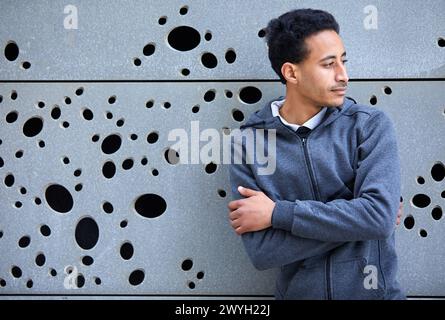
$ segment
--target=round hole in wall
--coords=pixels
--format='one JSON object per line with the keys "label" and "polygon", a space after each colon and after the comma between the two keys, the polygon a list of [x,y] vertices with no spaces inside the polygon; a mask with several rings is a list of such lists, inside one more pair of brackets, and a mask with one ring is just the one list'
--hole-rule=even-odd
{"label": "round hole in wall", "polygon": [[37,266],[41,267],[45,264],[46,260],[45,254],[41,253],[37,255],[35,259],[35,262]]}
{"label": "round hole in wall", "polygon": [[207,68],[212,69],[216,67],[218,63],[217,59],[215,55],[209,52],[205,52],[201,57],[201,61],[203,65]]}
{"label": "round hole in wall", "polygon": [[413,216],[410,215],[408,216],[404,219],[404,224],[405,228],[409,230],[413,228],[415,224],[415,221]]}
{"label": "round hole in wall", "polygon": [[181,74],[184,76],[188,76],[190,74],[190,70],[186,68],[182,68],[184,69],[181,69]]}
{"label": "round hole in wall", "polygon": [[146,108],[152,108],[154,104],[154,101],[152,100],[150,100],[146,102]]}
{"label": "round hole in wall", "polygon": [[92,111],[90,109],[86,108],[87,109],[84,109],[82,114],[84,119],[89,121],[93,119],[94,115]]}
{"label": "round hole in wall", "polygon": [[14,111],[10,112],[6,115],[6,121],[7,123],[11,123],[15,122],[18,118],[18,112]]}
{"label": "round hole in wall", "polygon": [[179,51],[189,51],[195,48],[199,45],[201,38],[199,32],[195,29],[191,27],[187,26],[180,26],[173,29],[168,35],[167,40],[170,46],[175,49]]}
{"label": "round hole in wall", "polygon": [[4,50],[4,54],[7,60],[10,61],[15,61],[17,58],[19,54],[19,48],[17,44],[13,41],[9,41],[7,45],[5,46]]}
{"label": "round hole in wall", "polygon": [[22,275],[22,271],[19,266],[14,266],[11,268],[11,272],[14,278],[20,278]]}
{"label": "round hole in wall", "polygon": [[112,213],[114,209],[112,204],[111,203],[106,201],[106,202],[103,203],[102,207],[105,213],[111,214]]}
{"label": "round hole in wall", "polygon": [[42,118],[34,117],[29,119],[23,124],[23,133],[25,136],[30,138],[35,136],[39,134],[42,130],[43,126],[43,122]]}
{"label": "round hole in wall", "polygon": [[130,274],[129,279],[129,283],[134,286],[140,285],[144,280],[145,276],[145,274],[143,270],[137,269],[139,270],[135,270]]}
{"label": "round hole in wall", "polygon": [[266,33],[265,29],[263,28],[264,29],[260,29],[258,33],[258,37],[263,38],[265,37]]}
{"label": "round hole in wall", "polygon": [[79,96],[83,94],[84,90],[84,88],[83,87],[79,87],[75,92],[76,95]]}
{"label": "round hole in wall", "polygon": [[131,259],[133,257],[134,251],[133,245],[129,242],[124,242],[126,243],[123,243],[120,249],[120,254],[122,258],[122,259],[127,260]]}
{"label": "round hole in wall", "polygon": [[99,139],[100,138],[99,135],[96,134],[92,136],[92,140],[93,142],[97,142]]}
{"label": "round hole in wall", "polygon": [[24,61],[22,64],[22,68],[26,70],[30,68],[31,67],[31,63],[28,61]]}
{"label": "round hole in wall", "polygon": [[204,97],[203,97],[206,102],[210,102],[214,100],[216,95],[216,90],[212,89],[213,90],[208,90],[204,95]]}
{"label": "round hole in wall", "polygon": [[155,50],[155,45],[154,43],[150,43],[146,45],[145,45],[143,49],[143,54],[146,56],[152,56],[150,55],[154,54]]}
{"label": "round hole in wall", "polygon": [[19,239],[18,244],[20,248],[25,248],[29,246],[31,242],[31,238],[28,236],[23,236],[23,237]]}
{"label": "round hole in wall", "polygon": [[122,167],[124,170],[128,170],[132,168],[134,164],[134,160],[130,158],[123,161],[125,162],[122,163]]}
{"label": "round hole in wall", "polygon": [[428,206],[431,202],[431,200],[429,196],[425,194],[416,194],[412,199],[412,203],[415,207],[420,208],[424,208]]}
{"label": "round hole in wall", "polygon": [[385,86],[383,89],[384,93],[388,95],[390,95],[392,93],[392,89],[388,86]]}
{"label": "round hole in wall", "polygon": [[231,64],[235,62],[236,58],[236,54],[234,50],[233,49],[229,49],[229,51],[228,49],[225,55],[225,58],[227,62],[227,63]]}
{"label": "round hole in wall", "polygon": [[143,217],[148,218],[155,218],[161,216],[165,212],[167,208],[167,204],[165,200],[160,195],[149,193],[151,194],[144,194],[138,197],[135,201],[134,207],[136,212]]}
{"label": "round hole in wall", "polygon": [[232,116],[235,121],[242,122],[244,120],[244,116],[243,112],[238,109],[233,109],[232,112]]}
{"label": "round hole in wall", "polygon": [[153,144],[157,142],[159,137],[158,133],[154,131],[152,132],[150,132],[147,136],[147,141],[149,144]]}
{"label": "round hole in wall", "polygon": [[52,184],[46,189],[45,194],[45,198],[49,206],[55,211],[61,213],[66,213],[70,211],[73,207],[74,202],[71,194],[64,186],[57,184]]}
{"label": "round hole in wall", "polygon": [[200,109],[199,105],[196,105],[192,107],[192,112],[194,113],[198,113]]}
{"label": "round hole in wall", "polygon": [[40,228],[40,232],[43,236],[47,237],[50,236],[51,232],[51,230],[49,226],[47,225],[42,225]]}
{"label": "round hole in wall", "polygon": [[51,116],[54,120],[58,120],[60,118],[61,114],[61,110],[58,106],[54,106],[51,112]]}
{"label": "round hole in wall", "polygon": [[99,228],[96,222],[93,218],[89,217],[85,217],[80,220],[77,224],[75,230],[75,238],[76,242],[79,246],[81,248],[85,250],[89,250],[93,248],[97,243],[99,239]]}
{"label": "round hole in wall", "polygon": [[180,15],[184,15],[188,13],[188,6],[184,6],[182,7],[181,7],[179,11]]}
{"label": "round hole in wall", "polygon": [[102,172],[104,177],[108,179],[109,179],[113,178],[116,172],[116,168],[115,164],[111,161],[106,161],[108,162],[105,162],[102,168]]}
{"label": "round hole in wall", "polygon": [[5,177],[4,182],[4,183],[7,187],[11,187],[13,186],[15,182],[15,178],[13,174],[9,174]]}
{"label": "round hole in wall", "polygon": [[436,206],[432,211],[432,218],[435,220],[440,220],[442,217],[442,210],[440,206]]}
{"label": "round hole in wall", "polygon": [[210,174],[214,173],[217,169],[217,165],[214,163],[212,162],[208,164],[205,167],[205,169],[206,173]]}
{"label": "round hole in wall", "polygon": [[106,154],[112,154],[118,151],[121,146],[122,142],[121,138],[118,134],[112,134],[108,136],[103,140],[101,148],[102,148],[102,152]]}
{"label": "round hole in wall", "polygon": [[186,259],[182,262],[181,266],[182,270],[187,271],[192,269],[193,265],[193,261],[190,259]]}
{"label": "round hole in wall", "polygon": [[431,175],[434,180],[438,182],[442,181],[444,179],[445,175],[445,167],[443,163],[439,162],[435,164],[434,164],[431,170]]}
{"label": "round hole in wall", "polygon": [[94,259],[90,256],[87,255],[82,258],[82,262],[85,266],[89,266],[93,264],[94,263]]}
{"label": "round hole in wall", "polygon": [[241,101],[247,104],[254,104],[260,101],[262,97],[262,93],[261,90],[256,87],[252,86],[248,86],[246,87],[245,87],[240,90],[239,97]]}

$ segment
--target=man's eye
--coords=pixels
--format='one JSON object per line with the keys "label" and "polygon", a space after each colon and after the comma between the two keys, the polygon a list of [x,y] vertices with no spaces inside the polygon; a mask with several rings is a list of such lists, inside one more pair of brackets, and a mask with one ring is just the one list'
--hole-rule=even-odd
{"label": "man's eye", "polygon": [[344,61],[343,59],[343,64],[344,64],[349,61],[345,59]]}
{"label": "man's eye", "polygon": [[330,67],[333,66],[334,62],[332,62],[328,64],[323,65],[326,67]]}

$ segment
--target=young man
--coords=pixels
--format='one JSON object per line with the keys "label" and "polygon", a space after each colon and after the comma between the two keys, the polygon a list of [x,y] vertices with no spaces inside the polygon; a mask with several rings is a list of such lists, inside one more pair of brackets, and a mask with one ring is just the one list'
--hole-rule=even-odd
{"label": "young man", "polygon": [[[270,60],[272,67],[286,86],[286,97],[267,104],[262,110],[255,112],[241,128],[241,133],[251,129],[256,144],[260,138],[259,130],[276,132],[276,170],[270,174],[258,174],[259,162],[232,164],[230,178],[234,200],[229,203],[229,216],[231,225],[242,238],[248,254],[257,269],[279,268],[275,294],[276,299],[406,299],[396,279],[397,267],[394,234],[396,223],[400,223],[401,206],[400,201],[400,166],[395,132],[392,122],[384,112],[375,108],[357,104],[345,96],[349,78],[345,69],[346,52],[339,34],[339,26],[331,14],[320,10],[304,9],[291,11],[269,22],[266,33]],[[246,140],[236,139],[232,147],[242,150],[243,160],[255,158],[247,154]]]}

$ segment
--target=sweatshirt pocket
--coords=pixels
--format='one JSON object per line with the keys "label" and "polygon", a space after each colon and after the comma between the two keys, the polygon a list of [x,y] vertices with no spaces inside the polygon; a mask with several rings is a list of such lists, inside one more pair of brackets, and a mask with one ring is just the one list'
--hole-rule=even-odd
{"label": "sweatshirt pocket", "polygon": [[331,277],[332,285],[332,295],[333,299],[344,300],[377,300],[384,299],[385,291],[382,285],[383,280],[379,271],[378,266],[368,265],[365,258],[357,258],[334,263],[331,265],[332,271]]}

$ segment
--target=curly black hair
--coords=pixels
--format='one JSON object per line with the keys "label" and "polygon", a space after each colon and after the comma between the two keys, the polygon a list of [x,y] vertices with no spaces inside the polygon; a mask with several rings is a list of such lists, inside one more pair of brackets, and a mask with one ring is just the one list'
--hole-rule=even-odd
{"label": "curly black hair", "polygon": [[281,73],[281,67],[286,62],[298,63],[302,61],[309,55],[309,51],[304,41],[307,37],[324,30],[332,30],[339,33],[339,26],[334,17],[329,13],[321,10],[307,9],[296,9],[288,12],[268,22],[266,30],[266,39],[268,47],[268,55],[273,69],[278,75],[283,85],[287,82]]}

